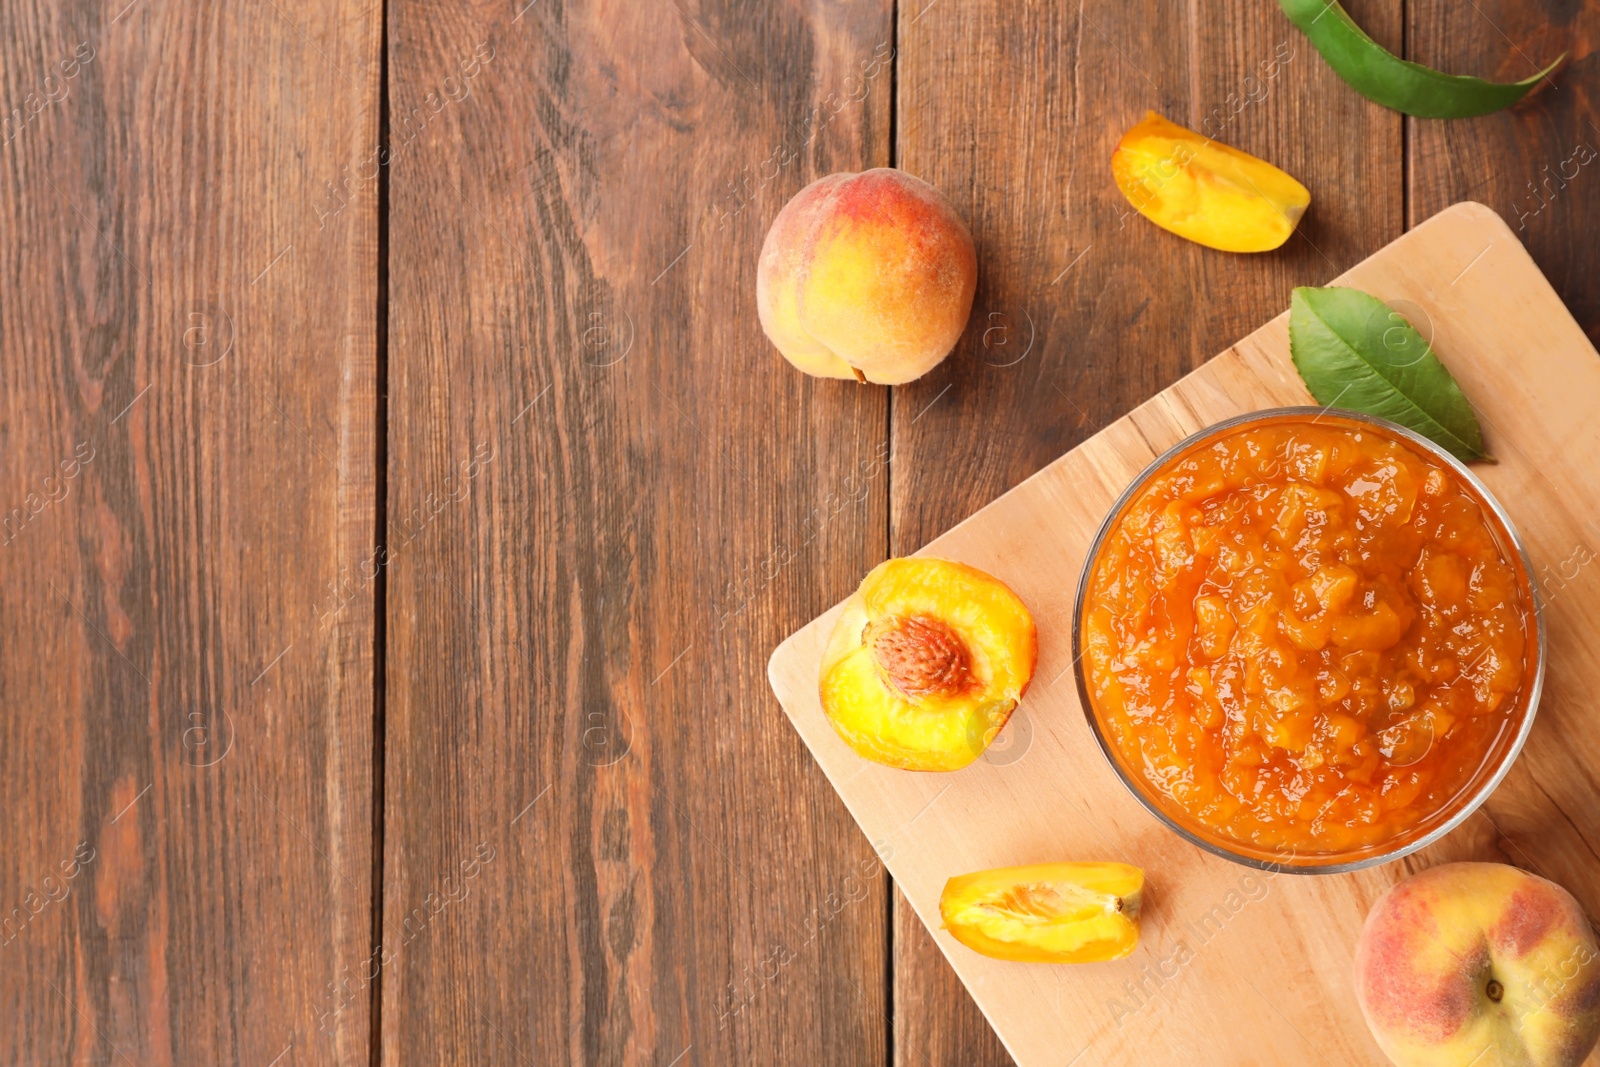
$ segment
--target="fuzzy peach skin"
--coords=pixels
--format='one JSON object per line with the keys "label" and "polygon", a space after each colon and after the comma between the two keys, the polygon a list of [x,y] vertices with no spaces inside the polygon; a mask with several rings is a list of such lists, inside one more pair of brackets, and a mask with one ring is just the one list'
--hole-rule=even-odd
{"label": "fuzzy peach skin", "polygon": [[1373,905],[1355,951],[1355,983],[1362,1010],[1380,1047],[1398,1067],[1574,1067],[1586,1057],[1600,1035],[1600,949],[1581,906],[1563,887],[1509,865],[1486,863],[1454,863],[1432,868],[1401,881]]}
{"label": "fuzzy peach skin", "polygon": [[976,285],[976,256],[971,233],[943,195],[930,185],[902,171],[880,168],[857,174],[839,173],[818,180],[796,194],[772,222],[761,251],[757,279],[757,303],[762,327],[784,357],[807,374],[892,385],[909,382],[936,366],[954,347],[968,320]]}

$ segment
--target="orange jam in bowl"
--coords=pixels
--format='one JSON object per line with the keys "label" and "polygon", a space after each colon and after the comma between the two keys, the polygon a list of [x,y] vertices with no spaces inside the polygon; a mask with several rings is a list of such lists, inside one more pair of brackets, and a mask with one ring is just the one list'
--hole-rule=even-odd
{"label": "orange jam in bowl", "polygon": [[1541,632],[1528,567],[1499,508],[1464,467],[1418,436],[1389,423],[1314,409],[1285,409],[1226,422],[1179,445],[1136,481],[1101,529],[1080,585],[1075,634],[1078,680],[1090,722],[1115,769],[1145,805],[1201,847],[1249,863],[1322,870],[1351,870],[1413,851],[1459,823],[1504,775],[1531,723],[1542,670]]}

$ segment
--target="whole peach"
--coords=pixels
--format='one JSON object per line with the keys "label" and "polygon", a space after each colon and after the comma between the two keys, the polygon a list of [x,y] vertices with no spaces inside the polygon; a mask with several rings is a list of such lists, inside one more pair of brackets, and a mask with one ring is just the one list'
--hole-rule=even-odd
{"label": "whole peach", "polygon": [[1600,1036],[1600,949],[1580,904],[1561,886],[1506,864],[1454,863],[1432,868],[1399,882],[1377,901],[1367,918],[1356,949],[1355,978],[1358,999],[1375,1039],[1392,1062],[1403,1067],[1573,1067],[1585,1058]]}
{"label": "whole peach", "polygon": [[902,171],[879,168],[858,174],[840,173],[819,179],[797,193],[778,214],[766,236],[757,271],[757,305],[763,329],[785,358],[808,374],[894,385],[910,381],[929,371],[951,351],[967,323],[976,286],[976,254],[969,230],[946,199],[934,187]]}

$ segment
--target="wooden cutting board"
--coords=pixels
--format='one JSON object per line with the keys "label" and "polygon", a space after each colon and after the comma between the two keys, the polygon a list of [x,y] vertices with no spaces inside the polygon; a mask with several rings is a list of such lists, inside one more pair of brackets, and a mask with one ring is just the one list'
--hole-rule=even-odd
{"label": "wooden cutting board", "polygon": [[[1077,698],[1070,651],[1071,611],[1080,568],[1095,530],[1121,490],[1159,453],[1193,431],[1245,411],[1312,402],[1289,360],[1286,312],[926,546],[924,552],[973,564],[1005,580],[1032,609],[1039,628],[1040,664],[1029,693],[993,748],[970,767],[952,774],[905,773],[860,759],[835,735],[818,705],[818,664],[838,606],[788,638],[770,658],[770,682],[799,733],[1013,1056],[1023,1067],[1116,1064],[1383,1064],[1356,1004],[1351,977],[1353,945],[1371,902],[1407,872],[1460,858],[1511,862],[1558,881],[1600,917],[1600,564],[1600,366],[1595,350],[1505,222],[1486,206],[1463,202],[1439,214],[1337,279],[1389,301],[1429,338],[1476,408],[1497,464],[1476,467],[1524,536],[1545,603],[1549,658],[1544,696],[1527,748],[1489,804],[1440,844],[1403,861],[1348,875],[1264,874],[1206,854],[1163,827],[1126,792],[1096,746]],[[1074,966],[1014,964],[979,957],[939,929],[938,896],[948,876],[979,869],[1044,861],[1102,859],[1131,862],[1148,872],[1139,949],[1121,962]]]}

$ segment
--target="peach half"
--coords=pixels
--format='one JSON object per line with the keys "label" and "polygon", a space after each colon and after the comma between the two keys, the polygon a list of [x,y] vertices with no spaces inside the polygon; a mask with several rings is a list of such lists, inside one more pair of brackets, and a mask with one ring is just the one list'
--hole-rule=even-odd
{"label": "peach half", "polygon": [[1506,864],[1451,862],[1401,880],[1373,905],[1358,942],[1355,959],[1356,994],[1380,1048],[1400,1067],[1574,1067],[1584,1060],[1600,1035],[1600,949],[1580,904],[1561,886]]}
{"label": "peach half", "polygon": [[757,304],[762,328],[783,356],[796,367],[811,375],[893,385],[917,379],[946,357],[966,327],[976,287],[976,253],[970,232],[945,197],[930,185],[902,171],[881,168],[859,173],[839,173],[817,180],[795,195],[772,222],[761,251],[757,277]]}
{"label": "peach half", "polygon": [[1016,594],[1001,581],[973,567],[937,558],[890,559],[871,571],[848,601],[832,632],[820,666],[821,706],[839,735],[861,756],[899,769],[957,771],[981,755],[1010,718],[1034,673],[1037,657],[1037,635],[1031,615]]}

